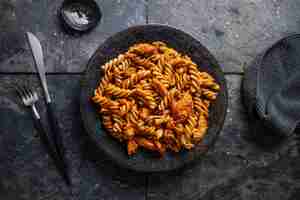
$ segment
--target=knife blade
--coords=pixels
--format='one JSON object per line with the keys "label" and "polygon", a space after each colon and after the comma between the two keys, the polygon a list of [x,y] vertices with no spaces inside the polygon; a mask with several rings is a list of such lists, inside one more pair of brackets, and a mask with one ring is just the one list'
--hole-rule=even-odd
{"label": "knife blade", "polygon": [[55,117],[53,104],[49,93],[47,83],[46,76],[46,72],[43,58],[43,54],[42,47],[39,40],[38,39],[35,35],[29,32],[26,33],[31,50],[34,60],[36,68],[38,72],[42,86],[44,91],[46,102],[47,112],[50,123],[50,126],[52,131],[51,136],[54,141],[55,148],[58,155],[62,163],[64,171],[64,178],[67,184],[71,186],[71,180],[67,172],[68,167],[65,156],[65,152],[62,140],[62,137],[60,129],[58,123],[57,118]]}
{"label": "knife blade", "polygon": [[34,59],[36,68],[37,68],[44,92],[45,94],[46,102],[49,103],[51,102],[51,97],[50,97],[47,85],[46,77],[45,73],[46,74],[44,62],[43,57],[43,53],[41,45],[39,41],[36,37],[36,36],[29,32],[27,32],[27,36],[31,49]]}

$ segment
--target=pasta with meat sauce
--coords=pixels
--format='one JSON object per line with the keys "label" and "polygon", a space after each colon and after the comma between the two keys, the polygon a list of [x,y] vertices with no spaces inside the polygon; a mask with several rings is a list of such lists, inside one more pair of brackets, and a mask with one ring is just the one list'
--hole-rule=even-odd
{"label": "pasta with meat sauce", "polygon": [[158,41],[150,43],[140,43],[132,46],[124,53],[106,63],[101,67],[104,74],[91,99],[97,106],[98,111],[101,115],[103,124],[107,130],[113,137],[126,144],[128,155],[135,154],[140,147],[148,150],[157,152],[162,156],[167,150],[175,152],[179,152],[182,149],[191,149],[197,144],[201,142],[206,133],[208,126],[209,106],[216,98],[220,88],[212,76],[205,72],[199,70],[198,66],[186,55],[182,55],[162,42]]}

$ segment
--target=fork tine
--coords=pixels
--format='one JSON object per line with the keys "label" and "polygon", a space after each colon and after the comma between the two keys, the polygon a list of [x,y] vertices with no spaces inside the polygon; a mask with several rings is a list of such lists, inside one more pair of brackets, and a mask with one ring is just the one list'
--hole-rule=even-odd
{"label": "fork tine", "polygon": [[31,90],[30,86],[26,87],[24,85],[24,88],[30,98],[34,98],[33,97],[32,88]]}
{"label": "fork tine", "polygon": [[16,90],[19,96],[22,100],[25,98],[26,98],[26,94],[21,85],[17,83],[15,87],[16,87]]}
{"label": "fork tine", "polygon": [[33,89],[31,88],[33,87],[30,87],[31,95],[32,93],[32,97],[36,102],[38,100],[38,96],[37,92]]}
{"label": "fork tine", "polygon": [[26,99],[30,98],[30,96],[26,90],[26,88],[23,84],[21,87],[21,88],[23,92],[24,96]]}
{"label": "fork tine", "polygon": [[23,95],[18,84],[17,83],[14,87],[16,92],[17,92],[17,94],[21,99],[23,96]]}

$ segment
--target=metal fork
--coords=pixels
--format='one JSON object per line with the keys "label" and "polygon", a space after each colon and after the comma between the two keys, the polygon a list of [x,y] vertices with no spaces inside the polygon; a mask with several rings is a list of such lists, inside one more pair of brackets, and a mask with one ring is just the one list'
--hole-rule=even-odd
{"label": "metal fork", "polygon": [[45,148],[45,149],[49,155],[53,160],[56,167],[59,172],[64,179],[67,184],[67,185],[71,185],[70,179],[68,174],[65,168],[54,147],[54,145],[49,138],[47,133],[44,128],[42,124],[40,116],[36,107],[35,104],[38,100],[38,96],[36,92],[34,91],[29,87],[17,85],[16,90],[22,101],[24,105],[31,108],[36,128],[38,131],[42,142]]}
{"label": "metal fork", "polygon": [[36,92],[31,90],[31,89],[24,86],[20,86],[18,85],[16,89],[19,95],[25,106],[31,107],[32,111],[32,112],[34,115],[35,119],[40,119],[40,116],[36,108],[35,104],[38,100],[38,96]]}

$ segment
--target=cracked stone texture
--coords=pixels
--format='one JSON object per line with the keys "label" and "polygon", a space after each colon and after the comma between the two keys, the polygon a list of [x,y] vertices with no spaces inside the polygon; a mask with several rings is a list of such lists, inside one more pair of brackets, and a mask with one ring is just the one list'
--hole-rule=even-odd
{"label": "cracked stone texture", "polygon": [[219,61],[225,72],[243,72],[243,68],[260,52],[274,42],[286,35],[300,31],[300,0],[208,0],[204,1],[196,0],[160,0],[162,1],[149,0],[149,6],[148,10],[149,16],[149,23],[159,23],[166,24],[177,27],[191,34],[206,46]]}
{"label": "cracked stone texture", "polygon": [[234,178],[229,180],[210,191],[199,199],[208,200],[218,199],[227,200],[252,200],[261,199],[284,200],[295,200],[299,199],[300,195],[300,176],[299,178],[300,170],[300,161],[299,157],[287,157],[273,163],[267,167],[254,167],[248,168],[243,171]]}
{"label": "cracked stone texture", "polygon": [[[120,168],[100,152],[96,151],[92,143],[88,141],[81,123],[79,109],[80,74],[49,75],[48,79],[50,92],[55,95],[56,109],[64,135],[64,141],[67,151],[67,159],[71,166],[71,175],[74,185],[71,191],[67,188],[43,149],[32,123],[31,117],[27,110],[17,102],[12,86],[17,82],[32,84],[42,94],[37,75],[6,75],[1,72],[30,72],[35,71],[31,54],[24,38],[24,31],[29,30],[36,34],[41,41],[44,50],[47,72],[62,72],[71,73],[84,71],[87,60],[101,42],[114,33],[129,26],[146,23],[146,17],[150,23],[163,23],[178,27],[198,38],[216,57],[226,72],[243,72],[243,68],[262,50],[284,35],[299,31],[300,27],[300,0],[210,0],[212,1],[186,0],[97,0],[103,12],[102,21],[93,31],[80,37],[66,35],[59,26],[55,13],[63,0],[50,1],[20,0],[0,0],[0,148],[0,199],[10,200],[23,199],[51,199],[60,200],[73,199],[77,200],[96,199],[147,199],[151,200],[178,199],[198,199],[221,200],[233,199],[294,200],[300,199],[300,160],[296,150],[294,138],[290,138],[271,148],[257,144],[252,137],[254,131],[241,101],[240,90],[242,75],[227,75],[229,100],[229,106],[223,130],[213,149],[200,161],[183,169],[163,174],[140,174]],[[38,105],[41,111],[45,126],[48,126],[42,100]]]}
{"label": "cracked stone texture", "polygon": [[[214,199],[221,199],[223,184],[229,191],[234,190],[236,195],[244,195],[244,189],[235,189],[235,185],[229,181],[233,180],[240,181],[246,185],[245,177],[251,181],[245,169],[260,168],[266,173],[272,169],[273,164],[287,156],[294,155],[295,145],[293,138],[284,141],[281,145],[269,150],[256,145],[249,137],[251,131],[251,125],[242,106],[240,94],[241,75],[227,75],[229,95],[229,108],[224,127],[214,147],[205,157],[195,164],[179,170],[163,174],[159,173],[146,175],[119,168],[100,152],[96,151],[93,145],[86,137],[80,119],[79,107],[80,75],[48,75],[49,90],[55,96],[56,112],[60,120],[60,126],[64,133],[64,143],[67,149],[67,159],[72,167],[71,174],[74,184],[72,192],[66,188],[61,178],[57,173],[50,159],[45,154],[32,124],[31,116],[24,107],[19,104],[13,92],[13,84],[18,83],[30,83],[34,88],[38,88],[40,97],[42,93],[37,76],[33,75],[0,75],[0,116],[1,120],[0,129],[0,199],[116,199],[173,199],[195,199],[212,195]],[[262,190],[266,187],[270,191],[274,186],[280,195],[286,191],[285,185],[280,185],[281,181],[296,184],[298,180],[283,176],[271,175],[259,178],[264,182],[270,183],[276,181],[273,185],[255,184],[255,190],[251,190],[249,195],[257,195],[256,190]],[[41,111],[46,126],[46,115],[42,100],[38,105]],[[282,162],[281,167],[292,168],[293,158],[286,162]],[[296,189],[292,187],[289,194],[296,195]],[[245,172],[246,176],[239,176]]]}
{"label": "cracked stone texture", "polygon": [[96,0],[103,14],[101,21],[96,28],[89,33],[79,37],[67,35],[61,27],[57,14],[63,0],[45,0],[41,1],[23,0],[19,1],[11,0],[1,0],[0,5],[0,27],[1,31],[0,36],[0,72],[31,72],[35,70],[32,56],[25,38],[24,32],[29,31],[33,32],[41,42],[44,55],[46,68],[48,72],[80,72],[84,71],[88,60],[99,45],[107,38],[113,34],[130,26],[146,23],[146,17],[145,0]]}
{"label": "cracked stone texture", "polygon": [[[174,200],[185,199],[196,199],[201,197],[216,187],[233,178],[238,176],[244,169],[254,166],[259,167],[265,167],[283,157],[289,155],[293,155],[296,150],[295,141],[293,138],[284,141],[280,144],[276,145],[272,148],[264,148],[255,144],[250,132],[252,131],[251,126],[241,102],[240,92],[241,76],[237,75],[227,75],[228,90],[229,98],[229,106],[228,111],[223,129],[214,147],[209,151],[208,155],[201,160],[196,165],[187,167],[186,169],[164,174],[154,174],[149,177],[148,199],[153,200],[157,200],[170,199]],[[265,181],[272,182],[273,175],[266,177]],[[217,195],[214,199],[223,199]],[[277,188],[281,193],[284,189]],[[259,184],[257,187],[262,188]]]}
{"label": "cracked stone texture", "polygon": [[[48,76],[49,84],[49,89],[54,97],[56,112],[63,133],[63,141],[66,148],[66,156],[71,168],[70,172],[73,182],[73,189],[69,190],[65,185],[62,179],[58,174],[51,160],[45,152],[38,136],[34,128],[30,113],[16,98],[13,88],[14,83],[29,83],[35,88],[39,88],[38,92],[40,97],[42,93],[37,76],[32,75],[28,76],[21,75],[13,76],[8,76],[0,75],[0,122],[0,199],[14,200],[31,199],[53,199],[57,200],[78,199],[87,199],[91,200],[95,199],[129,199],[144,199],[146,191],[146,179],[144,175],[121,169],[100,152],[96,152],[94,146],[87,140],[81,123],[79,109],[80,75],[52,75]],[[42,120],[47,128],[47,124],[44,101],[39,101],[38,108],[42,114]]]}

